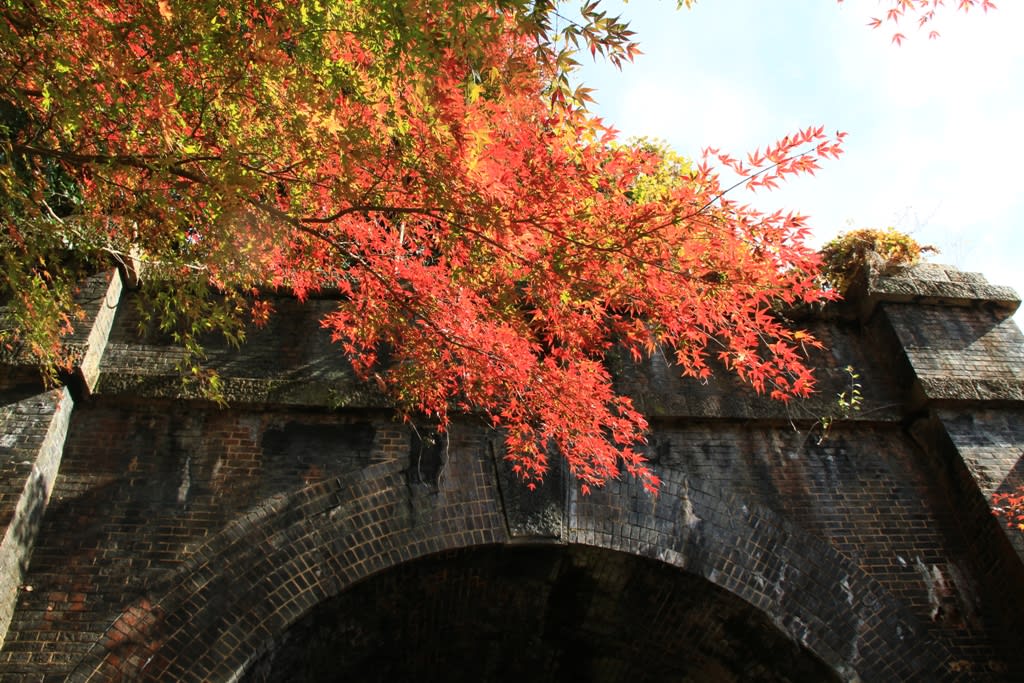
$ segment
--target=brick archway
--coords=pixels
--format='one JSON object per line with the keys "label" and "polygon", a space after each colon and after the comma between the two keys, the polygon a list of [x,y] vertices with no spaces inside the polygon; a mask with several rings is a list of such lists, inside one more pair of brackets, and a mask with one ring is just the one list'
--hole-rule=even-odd
{"label": "brick archway", "polygon": [[[483,442],[468,441],[454,451],[435,487],[411,485],[402,463],[381,463],[268,499],[203,544],[176,569],[150,584],[147,594],[124,609],[74,669],[71,681],[126,680],[236,681],[257,657],[273,647],[277,637],[318,605],[359,582],[403,563],[447,550],[537,540],[537,533],[517,525],[516,502],[504,494],[496,462]],[[711,483],[670,471],[656,500],[624,483],[584,498],[554,483],[542,497],[562,507],[564,517],[550,541],[601,548],[656,559],[719,586],[764,613],[781,632],[820,659],[845,680],[900,680],[932,678],[948,659],[946,652],[885,589],[825,542],[787,524],[767,510],[721,494]]]}
{"label": "brick archway", "polygon": [[451,551],[403,563],[359,583],[320,604],[280,635],[273,647],[247,670],[239,683],[282,683],[440,681],[447,683],[587,681],[591,683],[635,683],[641,681],[743,681],[747,683],[841,683],[837,673],[790,638],[762,612],[705,579],[662,562],[592,546],[551,543],[511,543]]}

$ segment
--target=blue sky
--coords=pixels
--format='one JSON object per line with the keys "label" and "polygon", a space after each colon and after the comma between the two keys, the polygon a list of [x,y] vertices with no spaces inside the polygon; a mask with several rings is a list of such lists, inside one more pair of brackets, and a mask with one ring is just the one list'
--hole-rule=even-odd
{"label": "blue sky", "polygon": [[992,284],[1009,285],[1024,295],[1024,196],[1019,165],[1024,153],[1024,1],[1002,0],[996,12],[946,12],[935,21],[942,37],[931,41],[912,24],[900,28],[910,39],[900,47],[890,44],[891,26],[872,30],[865,25],[881,5],[874,0],[847,0],[841,6],[832,0],[700,0],[692,10],[675,11],[675,1],[636,0],[628,5],[606,0],[601,7],[628,18],[645,54],[620,71],[606,64],[585,64],[580,79],[597,90],[595,111],[624,135],[659,137],[681,152],[695,158],[708,145],[739,155],[769,143],[796,129],[812,125],[849,132],[841,159],[827,162],[817,176],[794,179],[775,192],[759,192],[752,200],[764,208],[793,209],[810,216],[816,245],[850,228],[893,226],[941,249],[931,260],[985,273]]}

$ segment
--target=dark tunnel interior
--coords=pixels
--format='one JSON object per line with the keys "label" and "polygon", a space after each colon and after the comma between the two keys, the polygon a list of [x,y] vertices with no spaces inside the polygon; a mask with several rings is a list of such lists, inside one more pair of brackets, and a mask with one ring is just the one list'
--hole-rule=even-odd
{"label": "dark tunnel interior", "polygon": [[762,612],[706,580],[654,560],[591,547],[550,544],[477,547],[421,558],[367,579],[320,605],[282,634],[264,654],[253,662],[242,680],[251,683],[346,681],[377,683],[400,681],[497,682],[591,681],[597,683],[756,681],[838,681],[836,674],[812,653],[792,641]]}

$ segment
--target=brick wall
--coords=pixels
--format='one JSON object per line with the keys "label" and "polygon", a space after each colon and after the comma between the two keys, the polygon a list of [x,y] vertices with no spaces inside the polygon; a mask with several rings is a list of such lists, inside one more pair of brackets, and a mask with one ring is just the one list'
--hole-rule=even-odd
{"label": "brick wall", "polygon": [[[357,623],[356,604],[380,610],[367,624],[405,618],[410,633],[452,626],[452,615],[494,597],[490,618],[509,630],[534,609],[546,614],[533,629],[558,630],[567,617],[555,609],[568,572],[593,588],[581,618],[595,638],[636,612],[627,639],[647,618],[610,597],[619,580],[666,586],[664,600],[686,605],[695,593],[718,596],[688,621],[659,626],[656,671],[732,671],[757,680],[801,680],[801,674],[750,663],[793,647],[793,672],[829,671],[840,680],[1013,680],[1022,670],[1019,616],[1024,604],[1020,539],[992,517],[988,496],[1020,481],[1022,339],[1008,315],[1015,297],[975,277],[933,267],[874,278],[858,301],[806,322],[830,349],[818,357],[820,393],[808,402],[787,406],[765,401],[721,374],[706,386],[680,380],[658,355],[637,368],[610,358],[618,382],[653,419],[648,454],[665,483],[655,499],[627,480],[585,497],[556,470],[537,493],[527,492],[506,469],[497,435],[466,418],[445,439],[395,421],[381,396],[358,383],[316,322],[331,302],[279,302],[280,317],[239,351],[213,346],[209,357],[224,373],[230,408],[182,395],[173,352],[153,335],[138,340],[131,294],[123,294],[115,317],[85,345],[103,347],[89,381],[77,383],[73,413],[68,393],[42,394],[58,412],[18,408],[39,400],[15,365],[4,374],[4,434],[14,434],[13,415],[43,424],[10,455],[0,500],[6,511],[30,504],[39,530],[34,544],[3,542],[22,570],[6,579],[13,616],[0,656],[0,680],[262,680],[302,653],[300,640],[338,644],[309,630],[329,617],[341,624]],[[704,626],[721,634],[725,621],[747,623],[763,647],[740,653],[727,637],[684,665],[673,641]],[[406,613],[393,597],[404,586],[428,586],[439,571],[466,588]],[[60,471],[51,497],[26,495],[24,458]],[[835,394],[849,389],[848,364],[860,371],[865,403],[847,416],[836,411]],[[593,680],[641,680],[621,652]],[[511,559],[519,547],[534,548],[539,569],[518,588],[506,585],[533,560]],[[825,434],[816,419],[825,414],[838,418]],[[424,662],[432,655],[418,652],[401,661]],[[583,647],[571,639],[544,649]],[[458,636],[471,643],[479,626]]]}

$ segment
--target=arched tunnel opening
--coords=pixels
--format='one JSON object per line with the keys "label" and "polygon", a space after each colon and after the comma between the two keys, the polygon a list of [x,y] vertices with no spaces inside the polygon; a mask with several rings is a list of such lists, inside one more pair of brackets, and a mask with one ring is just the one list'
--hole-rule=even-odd
{"label": "arched tunnel opening", "polygon": [[351,681],[374,683],[401,681],[489,682],[560,681],[626,682],[839,681],[835,673],[816,656],[787,637],[767,615],[705,579],[654,560],[594,547],[554,545],[485,546],[442,553],[402,564],[363,581],[318,606],[279,637],[272,648],[250,666],[242,680],[248,683]]}

